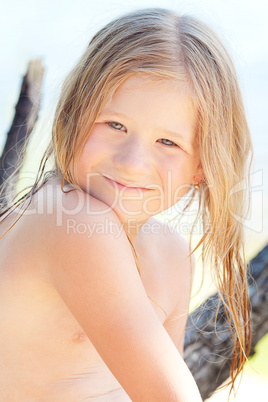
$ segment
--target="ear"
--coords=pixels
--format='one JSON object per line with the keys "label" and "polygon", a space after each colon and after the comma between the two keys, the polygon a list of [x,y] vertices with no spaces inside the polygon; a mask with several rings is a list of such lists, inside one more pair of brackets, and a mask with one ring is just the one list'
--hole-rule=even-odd
{"label": "ear", "polygon": [[194,184],[196,184],[205,179],[205,176],[203,171],[202,166],[200,163],[199,165],[194,176]]}

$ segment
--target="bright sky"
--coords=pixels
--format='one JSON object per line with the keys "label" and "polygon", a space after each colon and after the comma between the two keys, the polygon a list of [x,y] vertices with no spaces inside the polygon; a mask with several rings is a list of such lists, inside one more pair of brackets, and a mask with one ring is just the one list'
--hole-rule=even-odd
{"label": "bright sky", "polygon": [[[1,90],[0,99],[0,141],[10,124],[13,114],[13,108],[17,98],[22,76],[26,70],[28,61],[33,58],[42,58],[46,68],[46,73],[44,85],[44,105],[54,98],[61,81],[80,55],[91,37],[98,29],[113,18],[123,13],[136,8],[153,7],[164,7],[174,9],[180,13],[191,13],[207,21],[220,34],[230,50],[235,60],[238,69],[243,92],[251,95],[245,100],[249,110],[249,119],[260,129],[262,119],[266,114],[265,102],[266,98],[268,74],[268,48],[267,44],[268,30],[267,18],[268,10],[268,3],[263,0],[200,0],[101,0],[97,1],[85,0],[9,0],[2,3],[0,11],[0,61]],[[258,99],[264,100],[259,105]],[[259,115],[262,111],[264,116]]]}

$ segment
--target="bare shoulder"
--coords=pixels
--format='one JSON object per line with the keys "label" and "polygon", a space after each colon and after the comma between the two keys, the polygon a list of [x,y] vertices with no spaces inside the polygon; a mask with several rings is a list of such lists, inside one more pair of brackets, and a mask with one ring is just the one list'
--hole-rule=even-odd
{"label": "bare shoulder", "polygon": [[[59,237],[71,237],[74,235],[80,235],[79,238],[88,238],[92,233],[93,225],[95,224],[94,229],[100,232],[100,227],[105,230],[104,224],[107,219],[106,229],[120,223],[116,215],[107,205],[81,190],[68,186],[62,189],[59,183],[52,182],[39,190],[34,196],[32,204],[25,214],[32,217],[29,223],[32,225],[41,225],[42,231],[47,233],[48,239],[55,236]],[[111,220],[114,224],[107,225]],[[97,223],[101,223],[98,228]]]}
{"label": "bare shoulder", "polygon": [[156,218],[152,217],[144,224],[139,233],[142,237],[145,242],[147,238],[149,241],[153,240],[160,244],[164,242],[165,246],[169,246],[169,249],[173,248],[178,250],[178,246],[180,251],[184,250],[185,252],[189,254],[189,244],[185,238],[180,234],[178,230],[167,222]]}
{"label": "bare shoulder", "polygon": [[115,236],[119,236],[122,230],[120,223],[115,214],[107,205],[80,190],[71,188],[66,188],[62,191],[60,183],[54,182],[48,183],[37,191],[34,195],[31,203],[27,207],[26,203],[19,208],[1,223],[1,231],[4,233],[14,224],[11,231],[6,235],[1,243],[2,248],[6,248],[7,243],[10,247],[12,241],[19,245],[21,265],[23,262],[30,270],[32,266],[36,273],[46,271],[49,265],[54,264],[54,259],[60,262],[59,255],[68,255],[71,251],[82,252],[84,247],[93,247],[99,238],[113,232]]}
{"label": "bare shoulder", "polygon": [[[64,266],[64,270],[74,265],[78,268],[85,267],[85,261],[88,261],[87,268],[89,271],[95,264],[94,258],[101,264],[102,257],[108,255],[112,248],[121,246],[121,252],[132,258],[132,255],[127,238],[124,234],[123,228],[117,216],[110,207],[88,194],[78,189],[67,189],[63,192],[59,186],[53,186],[43,189],[39,196],[43,203],[36,202],[37,213],[34,218],[34,224],[38,238],[38,244],[42,246],[41,254],[45,249],[50,251],[44,255],[49,267],[53,267],[53,272],[58,269]],[[40,210],[40,204],[44,210]],[[38,227],[43,229],[38,231]]]}
{"label": "bare shoulder", "polygon": [[173,227],[166,222],[161,221],[155,218],[151,218],[143,227],[139,233],[137,241],[137,245],[142,254],[151,259],[157,260],[164,264],[165,270],[174,275],[178,275],[178,278],[189,274],[194,265],[194,259],[191,253],[190,244],[178,231],[175,227]]}

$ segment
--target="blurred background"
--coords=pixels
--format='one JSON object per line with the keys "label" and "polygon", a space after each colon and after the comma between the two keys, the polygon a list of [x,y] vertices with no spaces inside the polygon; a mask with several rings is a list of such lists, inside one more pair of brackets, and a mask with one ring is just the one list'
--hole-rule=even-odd
{"label": "blurred background", "polygon": [[[16,102],[19,94],[22,77],[26,72],[28,63],[31,59],[42,58],[45,69],[42,103],[38,121],[29,144],[24,171],[31,175],[37,168],[39,159],[49,138],[51,123],[61,84],[65,76],[79,58],[93,34],[113,18],[125,13],[139,8],[154,7],[170,8],[181,14],[191,14],[207,22],[219,35],[229,51],[236,66],[252,135],[254,150],[254,159],[251,176],[252,194],[250,213],[245,223],[246,235],[246,252],[249,260],[268,243],[268,159],[266,155],[268,148],[268,26],[267,20],[268,4],[265,0],[176,0],[101,0],[95,1],[87,0],[11,0],[7,2],[2,0],[0,12],[0,130],[0,150],[4,144],[7,132],[12,122]],[[266,336],[258,345],[256,354],[247,365],[236,400],[243,401],[253,400],[264,401],[268,391],[268,337]],[[197,306],[203,298],[215,291],[206,266],[203,286],[199,291],[202,275],[202,268],[197,254],[197,273],[192,296],[191,308]],[[228,401],[228,389],[215,394],[209,401]],[[177,227],[183,235],[188,237],[189,232],[188,218]],[[200,236],[201,231],[197,227],[196,238]]]}

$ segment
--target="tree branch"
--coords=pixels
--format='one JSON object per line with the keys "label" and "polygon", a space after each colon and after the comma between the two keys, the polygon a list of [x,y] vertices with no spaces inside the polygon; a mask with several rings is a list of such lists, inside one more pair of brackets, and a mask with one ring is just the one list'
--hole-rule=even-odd
{"label": "tree branch", "polygon": [[[219,301],[219,296],[217,293],[210,297],[197,309],[190,315],[187,324],[185,340],[185,360],[196,381],[203,399],[207,399],[229,376],[231,360],[233,353],[233,343],[223,304],[221,302],[216,320],[216,314]],[[268,331],[268,244],[249,264],[250,277],[249,280],[249,292],[251,307],[252,333],[252,342],[250,355],[255,354],[255,347],[257,343]],[[215,333],[215,322],[217,331]]]}
{"label": "tree branch", "polygon": [[38,117],[38,112],[40,107],[41,97],[41,90],[44,72],[44,68],[40,59],[30,61],[27,71],[23,79],[20,95],[16,106],[16,110],[12,125],[7,135],[6,141],[2,155],[0,159],[0,186],[14,173],[19,164],[25,146],[26,146],[29,136],[33,129]]}

